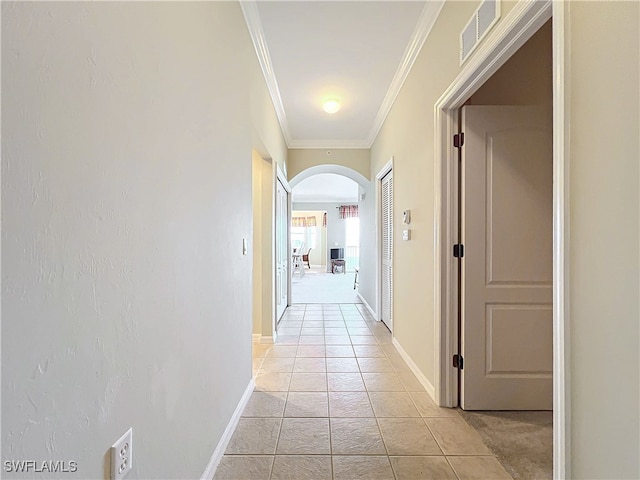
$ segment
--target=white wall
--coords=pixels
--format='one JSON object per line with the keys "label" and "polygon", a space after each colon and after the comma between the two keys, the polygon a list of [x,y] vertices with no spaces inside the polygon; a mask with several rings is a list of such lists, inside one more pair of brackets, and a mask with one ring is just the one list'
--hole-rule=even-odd
{"label": "white wall", "polygon": [[[394,336],[431,383],[435,382],[434,348],[435,344],[434,293],[433,277],[434,263],[434,141],[433,106],[459,72],[459,35],[480,2],[446,2],[373,145],[371,149],[371,168],[369,178],[374,178],[393,157],[394,195],[394,211],[392,216],[394,225],[393,280],[394,299],[393,304]],[[410,208],[412,215],[412,241],[402,241],[402,222],[401,211]],[[370,286],[362,284],[368,276],[362,274],[361,285],[362,291]]]}
{"label": "white wall", "polygon": [[325,258],[328,272],[331,268],[330,255],[330,248],[345,248],[345,242],[346,228],[344,220],[340,219],[338,207],[343,203],[327,203],[293,202],[293,210],[305,210],[305,211],[320,210],[327,211],[326,245]]}
{"label": "white wall", "polygon": [[[374,180],[365,188],[359,186],[359,201],[360,247],[359,280],[358,292],[371,309],[377,310],[377,303],[378,293],[376,289],[377,247],[376,240],[377,236],[376,231],[376,181]],[[364,193],[364,200],[362,196]]]}
{"label": "white wall", "polygon": [[251,153],[256,134],[279,162],[287,158],[271,106],[260,92],[266,92],[239,6],[227,2],[2,3],[2,452],[3,460],[48,459],[78,461],[78,473],[64,478],[108,478],[108,447],[132,425],[135,449],[133,478],[199,478],[251,377],[251,255],[242,256],[242,239],[252,236]]}
{"label": "white wall", "polygon": [[640,4],[636,2],[572,2],[564,7],[567,20],[566,59],[568,66],[565,87],[568,97],[568,123],[570,214],[569,278],[571,414],[572,478],[625,479],[640,479],[639,355],[640,351],[639,258],[635,245],[640,242],[638,216],[639,211],[640,121],[639,72]]}
{"label": "white wall", "polygon": [[[639,359],[640,344],[638,291],[639,197],[639,51],[639,2],[562,2],[566,17],[564,86],[570,118],[566,126],[570,192],[569,205],[569,264],[570,358],[568,372],[571,412],[570,422],[572,478],[609,479],[640,478]],[[434,139],[433,106],[459,73],[458,36],[479,2],[446,2],[371,150],[371,178],[393,155],[394,159],[395,250],[394,255],[394,335],[430,382],[434,379],[433,351],[435,339],[433,311]],[[412,242],[400,242],[401,210],[412,209]],[[506,17],[516,2],[501,2],[502,18]]]}

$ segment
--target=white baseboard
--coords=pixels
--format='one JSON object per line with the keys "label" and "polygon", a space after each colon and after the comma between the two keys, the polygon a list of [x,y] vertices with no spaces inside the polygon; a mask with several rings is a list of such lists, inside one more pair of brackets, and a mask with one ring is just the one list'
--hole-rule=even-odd
{"label": "white baseboard", "polygon": [[262,334],[252,334],[252,341],[255,342],[260,342],[262,336],[260,335]]}
{"label": "white baseboard", "polygon": [[260,336],[260,338],[259,342],[262,344],[274,344],[276,341],[277,337],[277,333],[273,332],[275,333],[271,336],[266,336],[264,335]]}
{"label": "white baseboard", "polygon": [[425,389],[433,401],[435,402],[435,388],[418,367],[410,356],[406,352],[402,347],[395,337],[393,337],[392,342],[403,359],[407,364],[412,372]]}
{"label": "white baseboard", "polygon": [[201,477],[201,480],[211,480],[214,476],[217,468],[229,443],[248,401],[255,388],[255,382],[254,378],[251,378],[225,430],[208,463],[204,472]]}
{"label": "white baseboard", "polygon": [[358,290],[357,295],[358,297],[373,317],[377,320],[379,320],[377,314],[371,307]]}

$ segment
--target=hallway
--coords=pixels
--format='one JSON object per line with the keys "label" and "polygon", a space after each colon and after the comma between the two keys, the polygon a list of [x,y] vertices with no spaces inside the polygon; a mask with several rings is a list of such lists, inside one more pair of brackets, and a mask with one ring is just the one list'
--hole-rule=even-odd
{"label": "hallway", "polygon": [[391,336],[384,324],[374,321],[361,304],[304,304],[289,307],[281,323],[277,345],[254,344],[254,369],[256,387],[218,468],[215,479],[260,480],[291,479],[503,479],[511,478],[483,443],[478,433],[465,422],[455,410],[437,407],[391,343]]}

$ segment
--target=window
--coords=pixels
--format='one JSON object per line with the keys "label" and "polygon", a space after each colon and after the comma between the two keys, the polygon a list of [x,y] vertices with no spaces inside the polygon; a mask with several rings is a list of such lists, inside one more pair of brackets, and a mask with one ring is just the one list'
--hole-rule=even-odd
{"label": "window", "polygon": [[345,249],[346,271],[354,271],[359,263],[359,239],[360,235],[359,222],[359,217],[352,217],[350,218],[345,218],[345,243],[346,249]]}
{"label": "window", "polygon": [[291,227],[291,233],[292,249],[296,250],[303,245],[306,244],[306,233],[307,227]]}
{"label": "window", "polygon": [[[316,248],[319,228],[316,216],[310,216],[305,212],[293,212],[292,220],[291,235],[292,248],[296,250],[303,246],[304,254],[310,248]],[[305,216],[297,216],[303,214]]]}
{"label": "window", "polygon": [[352,246],[359,246],[359,238],[360,234],[359,223],[359,218],[356,217],[352,218],[345,218],[346,226],[346,239],[345,237],[347,247]]}

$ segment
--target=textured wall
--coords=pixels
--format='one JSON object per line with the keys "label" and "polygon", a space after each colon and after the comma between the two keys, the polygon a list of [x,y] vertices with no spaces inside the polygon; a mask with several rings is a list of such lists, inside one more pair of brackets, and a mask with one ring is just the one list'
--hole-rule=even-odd
{"label": "textured wall", "polygon": [[640,76],[640,3],[635,2],[573,2],[565,5],[569,51],[565,52],[569,75],[565,76],[568,104],[570,224],[569,266],[570,362],[571,448],[572,479],[640,479],[640,416],[639,353],[640,349],[639,268],[639,234],[640,98],[639,94]]}
{"label": "textured wall", "polygon": [[[289,166],[288,178],[292,179],[297,175],[307,169],[320,165],[337,165],[348,168],[363,175],[365,178],[369,178],[370,162],[370,151],[367,149],[291,149],[288,154]],[[332,153],[329,156],[328,152]]]}
{"label": "textured wall", "polygon": [[275,121],[244,21],[238,4],[222,2],[165,3],[159,2],[127,3],[2,3],[2,460],[76,460],[76,478],[102,478],[108,475],[108,447],[131,425],[134,430],[135,459],[131,478],[196,478],[201,475],[251,377],[251,255],[241,256],[242,238],[251,238],[251,140],[262,136],[262,146],[276,146],[272,156],[283,163],[287,153],[276,125],[251,125],[251,117]]}
{"label": "textured wall", "polygon": [[[435,335],[433,270],[434,266],[434,135],[433,106],[459,72],[459,35],[480,2],[446,2],[371,149],[371,166],[370,179],[374,177],[393,156],[394,162],[394,238],[393,279],[394,299],[393,304],[394,336],[430,382],[434,383],[434,355]],[[402,210],[411,209],[411,241],[402,241]]]}

